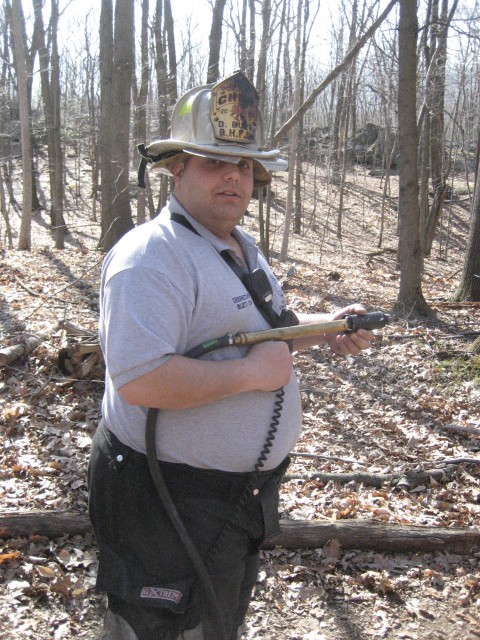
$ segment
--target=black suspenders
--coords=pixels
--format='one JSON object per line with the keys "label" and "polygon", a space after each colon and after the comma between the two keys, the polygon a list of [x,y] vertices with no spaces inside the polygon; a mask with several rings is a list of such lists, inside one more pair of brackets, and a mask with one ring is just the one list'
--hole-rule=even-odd
{"label": "black suspenders", "polygon": [[[265,319],[273,328],[297,325],[299,320],[291,310],[285,310],[279,315],[273,310],[273,297],[271,284],[267,274],[263,269],[256,269],[252,272],[243,270],[227,249],[219,253],[222,258],[240,280],[247,290],[251,297],[255,305]],[[200,235],[186,218],[181,214],[173,212],[170,215],[171,220],[180,224],[197,235]]]}

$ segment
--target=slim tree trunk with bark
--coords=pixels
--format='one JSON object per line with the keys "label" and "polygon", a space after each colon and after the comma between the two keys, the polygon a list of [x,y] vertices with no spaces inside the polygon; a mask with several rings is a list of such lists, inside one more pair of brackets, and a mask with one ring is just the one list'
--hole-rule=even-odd
{"label": "slim tree trunk with bark", "polygon": [[473,209],[469,237],[466,252],[461,282],[454,298],[459,301],[467,300],[476,302],[480,301],[480,163],[477,156],[476,184]]}
{"label": "slim tree trunk with bark", "polygon": [[[170,0],[157,0],[156,4],[154,25],[155,43],[155,66],[157,82],[159,121],[159,138],[167,138],[170,123],[169,116],[170,107],[174,104],[177,98],[176,63],[175,50],[174,27]],[[160,192],[158,204],[159,209],[163,207],[167,199],[169,188],[169,179],[165,176],[160,176]]]}
{"label": "slim tree trunk with bark", "polygon": [[61,104],[59,70],[59,60],[57,34],[59,17],[57,0],[51,0],[51,31],[49,39],[51,48],[50,53],[47,47],[45,30],[42,11],[43,7],[43,0],[33,0],[40,67],[41,89],[47,141],[51,204],[50,216],[56,239],[56,248],[64,249],[65,225],[63,213],[64,186],[63,179],[63,153],[61,139]]}
{"label": "slim tree trunk with bark", "polygon": [[[290,139],[288,185],[285,219],[284,230],[280,254],[280,260],[285,261],[288,256],[288,249],[292,217],[294,197],[294,189],[296,173],[297,154],[299,146],[300,121],[298,121],[292,131]],[[297,11],[297,19],[295,37],[295,66],[294,73],[295,83],[293,109],[297,110],[300,104],[301,90],[301,84],[300,75],[298,72],[298,66],[300,63],[302,15],[303,0],[298,0]]]}
{"label": "slim tree trunk with bark", "polygon": [[166,36],[168,55],[168,78],[167,93],[169,101],[169,106],[173,106],[175,104],[177,97],[177,66],[175,42],[175,37],[174,22],[172,13],[171,0],[164,0],[164,16]]}
{"label": "slim tree trunk with bark", "polygon": [[59,11],[58,0],[51,0],[51,55],[50,59],[51,73],[51,85],[53,112],[53,119],[54,135],[53,139],[54,147],[54,182],[53,186],[55,203],[56,249],[64,249],[64,241],[67,229],[64,217],[64,177],[63,146],[61,136],[61,99],[60,76],[60,59],[58,47],[58,29]]}
{"label": "slim tree trunk with bark", "polygon": [[226,3],[226,0],[216,0],[215,3],[212,14],[212,21],[209,38],[209,56],[207,72],[207,85],[216,82],[219,78],[219,64],[222,35],[222,30],[223,16]]}
{"label": "slim tree trunk with bark", "polygon": [[111,94],[107,99],[107,104],[114,107],[104,116],[111,119],[106,132],[109,137],[108,146],[111,151],[109,174],[112,181],[111,203],[102,203],[102,229],[103,233],[102,248],[108,250],[129,230],[134,226],[131,213],[129,183],[130,154],[129,152],[131,97],[134,55],[133,20],[133,3],[129,0],[116,0],[115,9],[113,48],[112,81],[107,84]]}
{"label": "slim tree trunk with bark", "polygon": [[[135,109],[134,132],[134,143],[139,144],[145,142],[147,137],[147,103],[149,84],[149,51],[148,28],[149,0],[142,0],[141,39],[141,64],[139,89],[134,81],[134,101]],[[145,222],[146,196],[146,189],[138,189],[137,204],[137,225],[141,224]]]}
{"label": "slim tree trunk with bark", "polygon": [[430,86],[425,89],[430,93],[427,98],[430,118],[430,163],[433,198],[426,221],[424,247],[425,254],[430,255],[434,237],[443,206],[447,187],[446,183],[445,158],[445,95],[446,73],[447,41],[448,27],[458,4],[458,0],[454,0],[450,14],[448,14],[448,0],[442,0],[440,15],[438,8],[439,0],[434,0],[432,15],[432,48],[434,52],[431,62],[432,69]]}
{"label": "slim tree trunk with bark", "polygon": [[112,0],[102,0],[100,18],[100,56],[99,60],[100,72],[100,111],[99,134],[100,166],[101,198],[101,234],[100,245],[106,250],[111,243],[110,233],[113,222],[113,175],[112,166],[113,128],[111,115],[114,108],[113,79],[113,11]]}
{"label": "slim tree trunk with bark", "polygon": [[395,309],[400,315],[419,314],[428,313],[429,309],[423,297],[421,285],[423,266],[423,258],[420,239],[420,220],[417,151],[416,100],[417,61],[416,46],[418,27],[416,0],[400,0],[399,42],[398,123],[400,133],[399,140],[399,235],[398,256],[401,276],[400,281],[400,289]]}
{"label": "slim tree trunk with bark", "polygon": [[17,87],[19,103],[21,136],[23,193],[22,206],[22,214],[18,246],[19,250],[31,250],[32,185],[32,157],[31,134],[30,111],[29,107],[26,50],[25,23],[21,0],[12,0],[12,23],[15,57],[15,64],[17,75]]}

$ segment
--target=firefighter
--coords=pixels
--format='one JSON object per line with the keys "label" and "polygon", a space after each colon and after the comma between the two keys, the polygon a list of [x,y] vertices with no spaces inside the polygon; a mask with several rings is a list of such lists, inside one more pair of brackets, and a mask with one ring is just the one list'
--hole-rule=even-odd
{"label": "firefighter", "polygon": [[[89,469],[89,510],[99,548],[98,588],[109,595],[103,640],[231,640],[239,636],[256,579],[261,544],[279,531],[278,487],[301,428],[300,393],[289,346],[283,342],[267,342],[250,347],[227,347],[195,360],[183,355],[196,345],[227,333],[258,331],[295,322],[314,323],[366,311],[355,303],[333,314],[295,315],[287,311],[283,292],[252,237],[237,225],[247,210],[253,189],[270,184],[271,172],[288,168],[278,151],[264,149],[262,117],[255,88],[240,71],[214,85],[193,88],[178,100],[172,115],[171,137],[140,148],[145,162],[173,178],[174,188],[169,202],[156,218],[128,232],[106,256],[102,272],[99,335],[107,367],[101,422],[94,437]],[[294,350],[323,343],[340,355],[356,354],[369,347],[374,334],[365,329],[352,334],[326,335],[296,341]],[[161,497],[149,470],[145,434],[147,410],[156,410],[156,458],[170,500]],[[187,542],[181,538],[172,516],[172,510],[186,531]],[[207,581],[197,571],[196,559],[207,569]]]}

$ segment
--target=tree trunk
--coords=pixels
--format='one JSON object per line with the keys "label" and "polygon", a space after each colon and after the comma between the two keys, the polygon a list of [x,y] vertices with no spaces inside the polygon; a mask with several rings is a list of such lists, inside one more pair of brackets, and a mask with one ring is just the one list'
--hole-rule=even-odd
{"label": "tree trunk", "polygon": [[445,199],[446,191],[446,173],[444,165],[445,153],[445,126],[444,122],[445,110],[445,87],[448,26],[452,19],[459,0],[454,0],[450,14],[448,14],[448,0],[442,0],[441,16],[438,15],[438,6],[439,0],[434,0],[432,15],[432,44],[431,48],[434,53],[432,60],[431,86],[426,88],[429,93],[428,104],[430,115],[430,162],[433,199],[426,222],[425,230],[424,251],[425,255],[430,255],[434,237]]}
{"label": "tree trunk", "polygon": [[[168,138],[169,123],[169,108],[176,102],[176,79],[172,67],[173,63],[170,56],[174,54],[175,49],[174,45],[173,22],[171,18],[171,9],[169,0],[157,0],[155,14],[154,28],[155,38],[155,62],[157,82],[159,121],[159,132],[160,138]],[[161,209],[166,202],[169,189],[169,179],[165,176],[160,176],[160,190],[157,209]],[[166,32],[167,43],[164,36]]]}
{"label": "tree trunk", "polygon": [[25,22],[20,0],[12,0],[12,23],[15,57],[15,66],[17,74],[17,88],[19,103],[21,136],[23,193],[22,204],[22,214],[18,246],[19,250],[31,250],[32,187],[32,155],[30,114],[28,92],[28,80],[27,76]]}
{"label": "tree trunk", "polygon": [[168,102],[169,106],[173,106],[175,104],[177,97],[177,65],[175,45],[175,35],[174,24],[171,5],[171,0],[164,0],[164,19],[167,42],[168,58],[168,79],[167,88]]}
{"label": "tree trunk", "polygon": [[51,204],[50,219],[56,238],[56,248],[64,249],[65,223],[63,215],[63,154],[61,140],[60,99],[59,62],[57,38],[58,20],[58,4],[57,0],[52,0],[51,13],[51,34],[49,39],[51,43],[51,53],[47,50],[45,30],[42,11],[43,7],[43,0],[33,0],[35,16],[35,28],[37,37],[40,68],[41,90],[47,141]]}
{"label": "tree trunk", "polygon": [[52,337],[52,335],[58,328],[58,324],[50,327],[41,332],[24,335],[16,344],[0,349],[0,368],[7,366],[24,357],[33,351],[44,342]]}
{"label": "tree trunk", "polygon": [[219,78],[219,62],[222,37],[223,16],[226,0],[216,0],[215,3],[212,14],[212,21],[209,38],[209,56],[207,74],[207,85],[216,82]]}
{"label": "tree trunk", "polygon": [[[288,256],[288,247],[291,228],[292,215],[294,198],[294,190],[299,143],[300,131],[300,119],[291,132],[290,141],[288,178],[288,186],[284,230],[280,254],[280,260],[285,261]],[[295,50],[294,73],[295,81],[293,109],[297,110],[300,104],[301,90],[301,83],[298,65],[300,64],[301,39],[302,11],[303,0],[298,0],[297,11],[297,18],[295,38]]]}
{"label": "tree trunk", "polygon": [[[134,141],[136,145],[145,142],[147,138],[147,102],[149,87],[149,78],[150,74],[149,57],[148,23],[149,9],[149,0],[142,0],[141,37],[141,54],[140,85],[137,90],[136,81],[133,83],[134,91],[135,118],[134,119]],[[146,189],[139,188],[137,196],[137,225],[144,224],[146,217]]]}
{"label": "tree trunk", "polygon": [[89,157],[92,168],[91,188],[92,206],[92,220],[97,223],[97,203],[100,186],[99,178],[100,174],[100,153],[98,141],[97,126],[97,121],[98,117],[97,110],[96,68],[96,62],[95,57],[91,50],[90,35],[86,25],[85,32],[85,52],[86,56],[85,63],[85,90],[91,134],[90,137],[90,148]]}
{"label": "tree trunk", "polygon": [[[287,1],[282,4],[282,11],[280,19],[280,27],[276,60],[273,82],[272,108],[271,112],[270,131],[268,139],[268,146],[272,146],[276,126],[278,111],[279,95],[279,79],[282,47]],[[272,193],[270,185],[266,191],[266,202],[265,219],[260,218],[261,249],[268,261],[270,260],[270,225],[271,215]]]}
{"label": "tree trunk", "polygon": [[395,309],[400,315],[411,314],[428,314],[430,310],[423,297],[421,286],[423,266],[423,256],[421,248],[419,223],[420,219],[417,155],[416,96],[417,63],[416,56],[416,45],[418,26],[416,0],[400,0],[399,43],[398,128],[403,133],[399,138],[399,235],[398,256],[400,268],[400,289]]}
{"label": "tree trunk", "polygon": [[[105,98],[105,104],[102,103],[102,126],[105,126],[106,148],[102,150],[102,249],[109,250],[129,230],[134,226],[131,213],[129,185],[130,151],[129,147],[130,125],[131,95],[134,51],[133,24],[133,3],[129,0],[116,0],[115,7],[114,29],[107,21],[111,18],[111,0],[103,0],[102,6],[105,10],[100,42],[106,36],[103,61]],[[105,176],[103,172],[105,163],[109,164]],[[110,185],[104,184],[108,177],[111,181]],[[104,185],[105,194],[109,201],[104,201]],[[109,158],[104,157],[107,153],[111,154]]]}
{"label": "tree trunk", "polygon": [[1,170],[0,173],[0,207],[5,224],[5,230],[8,242],[8,246],[11,250],[13,247],[13,236],[12,229],[10,223],[9,214],[7,206],[5,192],[4,184],[4,180]]}
{"label": "tree trunk", "polygon": [[55,208],[55,223],[56,249],[64,249],[64,241],[67,230],[64,218],[64,184],[63,171],[64,167],[63,156],[64,150],[61,137],[61,98],[60,75],[60,60],[58,48],[58,27],[59,13],[58,0],[51,0],[51,57],[50,61],[51,71],[51,85],[53,112],[54,142],[54,181],[53,188]]}
{"label": "tree trunk", "polygon": [[99,134],[100,173],[101,191],[101,233],[100,246],[106,250],[111,243],[111,228],[113,224],[113,175],[112,166],[113,126],[111,117],[114,107],[113,80],[113,13],[112,0],[101,0],[99,57],[100,75],[100,111]]}
{"label": "tree trunk", "polygon": [[[262,34],[261,38],[259,59],[257,69],[256,84],[256,88],[259,95],[259,107],[262,113],[265,117],[266,91],[266,81],[267,55],[270,50],[271,38],[271,0],[263,0],[262,5]],[[260,243],[261,248],[268,261],[268,245],[266,241],[265,195],[268,189],[262,189],[258,191],[259,199],[259,221]],[[266,144],[267,140],[261,142]]]}
{"label": "tree trunk", "polygon": [[115,0],[114,50],[114,66],[113,87],[115,107],[110,117],[112,118],[113,134],[112,156],[114,189],[113,198],[114,215],[116,219],[112,227],[112,231],[109,235],[110,240],[104,248],[110,248],[128,231],[134,227],[131,213],[129,172],[130,168],[130,130],[131,96],[134,62],[134,21],[133,2],[129,0]]}
{"label": "tree trunk", "polygon": [[463,554],[471,554],[480,541],[480,531],[470,529],[451,529],[425,526],[386,524],[375,521],[343,520],[334,522],[296,521],[282,520],[281,525],[281,533],[268,541],[264,548],[279,546],[292,549],[313,548],[321,547],[333,540],[337,540],[343,549],[367,549],[385,552],[419,552],[448,551]]}
{"label": "tree trunk", "polygon": [[255,0],[248,0],[250,21],[249,24],[249,45],[246,52],[246,60],[245,73],[252,83],[254,79],[255,63],[255,48],[256,38],[255,15]]}
{"label": "tree trunk", "polygon": [[455,301],[462,301],[466,300],[476,302],[480,302],[480,163],[477,158],[476,185],[470,231],[467,245],[462,277],[461,282],[455,296]]}

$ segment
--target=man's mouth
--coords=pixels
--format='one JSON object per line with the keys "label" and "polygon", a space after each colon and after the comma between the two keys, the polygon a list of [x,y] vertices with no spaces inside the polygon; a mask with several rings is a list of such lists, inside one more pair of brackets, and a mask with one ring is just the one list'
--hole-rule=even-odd
{"label": "man's mouth", "polygon": [[228,191],[224,191],[219,193],[220,196],[235,197],[240,197],[240,194],[236,193],[238,192]]}

